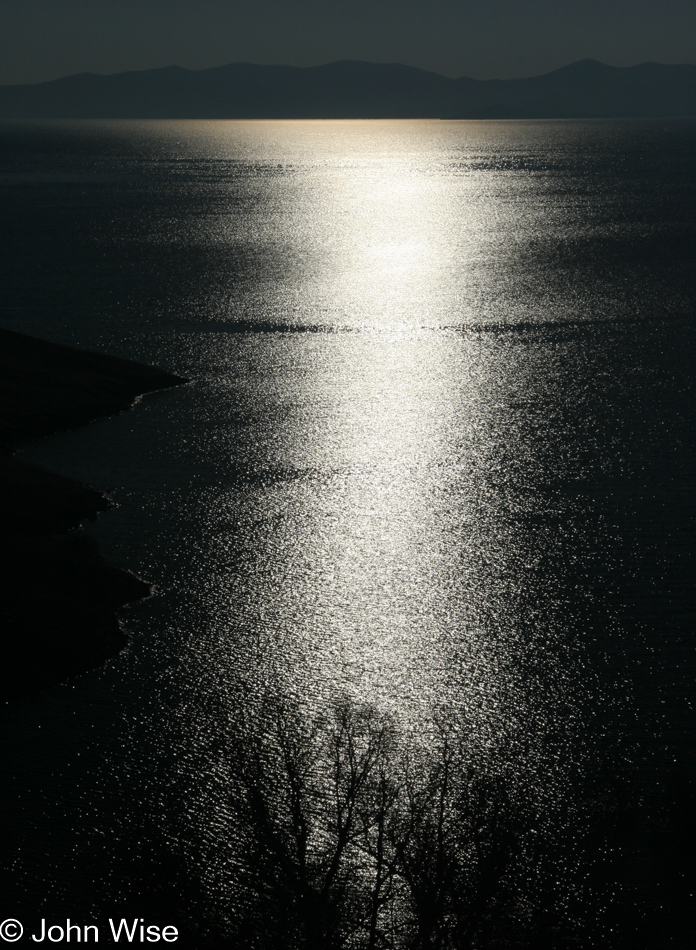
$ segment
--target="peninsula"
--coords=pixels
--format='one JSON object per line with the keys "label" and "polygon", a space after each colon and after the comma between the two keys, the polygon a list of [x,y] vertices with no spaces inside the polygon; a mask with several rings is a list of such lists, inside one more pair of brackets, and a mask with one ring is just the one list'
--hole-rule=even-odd
{"label": "peninsula", "polygon": [[35,339],[16,332],[0,329],[0,544],[4,566],[0,576],[0,622],[3,656],[0,677],[0,701],[7,701],[47,687],[98,666],[122,649],[126,641],[115,615],[119,607],[148,595],[149,584],[110,564],[101,557],[92,542],[74,529],[110,506],[106,497],[96,490],[18,460],[13,453],[24,442],[128,409],[139,395],[187,382],[171,373],[107,355],[80,350]]}

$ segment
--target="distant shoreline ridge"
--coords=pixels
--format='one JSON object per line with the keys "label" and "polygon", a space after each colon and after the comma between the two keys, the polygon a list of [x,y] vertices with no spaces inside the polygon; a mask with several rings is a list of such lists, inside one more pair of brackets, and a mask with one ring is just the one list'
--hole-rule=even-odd
{"label": "distant shoreline ridge", "polygon": [[564,118],[639,118],[696,117],[696,64],[671,65],[648,62],[629,67],[614,67],[589,58],[539,76],[502,80],[479,80],[466,77],[452,78],[407,65],[344,61],[309,67],[261,65],[238,63],[198,70],[174,66],[110,74],[82,73],[40,83],[0,86],[0,118],[236,119],[371,118],[505,119]]}

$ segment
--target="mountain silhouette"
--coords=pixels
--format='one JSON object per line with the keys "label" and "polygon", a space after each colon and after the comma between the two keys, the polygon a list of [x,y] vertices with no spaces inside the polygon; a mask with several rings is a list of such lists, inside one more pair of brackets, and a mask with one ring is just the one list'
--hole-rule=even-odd
{"label": "mountain silhouette", "polygon": [[242,63],[202,70],[189,70],[177,66],[109,75],[86,73],[37,84],[0,86],[0,117],[33,118],[532,118],[625,117],[663,117],[696,116],[696,66],[646,63],[627,68],[613,67],[588,59],[537,77],[509,80],[453,79],[405,65],[343,61],[316,67],[265,66]]}

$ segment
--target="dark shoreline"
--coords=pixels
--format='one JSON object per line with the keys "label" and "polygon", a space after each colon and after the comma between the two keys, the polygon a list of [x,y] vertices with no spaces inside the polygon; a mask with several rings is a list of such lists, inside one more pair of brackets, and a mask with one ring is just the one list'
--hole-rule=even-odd
{"label": "dark shoreline", "polygon": [[104,494],[72,480],[17,460],[12,453],[25,442],[126,410],[142,394],[182,384],[188,380],[165,371],[107,355],[70,348],[0,328],[0,545],[4,564],[0,577],[0,621],[3,657],[0,676],[0,702],[20,698],[97,667],[121,650],[127,641],[118,624],[115,612],[124,605],[147,596],[151,586],[129,573],[104,561],[93,543],[73,529],[111,506]]}

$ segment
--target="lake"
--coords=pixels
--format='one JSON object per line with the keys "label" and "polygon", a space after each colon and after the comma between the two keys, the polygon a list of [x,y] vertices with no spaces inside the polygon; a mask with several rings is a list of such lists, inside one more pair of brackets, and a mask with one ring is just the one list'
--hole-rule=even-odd
{"label": "lake", "polygon": [[7,708],[3,716],[8,914],[111,916],[156,892],[155,907],[176,910],[201,940],[236,932],[247,906],[241,870],[246,839],[231,800],[238,763],[229,732],[289,703],[306,724],[342,703],[376,711],[427,758],[435,725],[446,720],[465,744],[471,770],[509,783],[528,811],[528,831],[550,843],[556,944],[566,947],[589,929],[604,947],[630,928],[684,938],[689,888],[684,843],[692,832],[694,632],[696,122],[580,121],[0,122],[1,324],[13,329],[162,366],[192,379],[187,386],[145,397],[132,412],[27,447],[23,456],[109,492],[117,506],[85,529],[110,559],[154,583],[155,596],[123,613],[130,648],[104,669]]}

